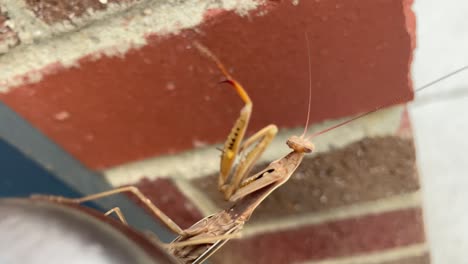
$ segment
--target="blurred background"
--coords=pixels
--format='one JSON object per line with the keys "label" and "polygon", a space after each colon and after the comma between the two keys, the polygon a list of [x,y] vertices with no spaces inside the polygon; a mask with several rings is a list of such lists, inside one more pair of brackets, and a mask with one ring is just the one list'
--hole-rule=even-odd
{"label": "blurred background", "polygon": [[[465,151],[468,147],[468,119],[465,115],[468,111],[468,72],[463,72],[417,94],[415,101],[411,104],[410,113],[417,152],[418,165],[420,172],[423,190],[426,226],[433,262],[438,264],[447,263],[466,263],[468,259],[465,254],[468,249],[468,212],[467,208],[468,194],[468,161]],[[434,0],[423,0],[414,2],[414,8],[417,18],[417,45],[412,73],[415,87],[419,87],[433,80],[438,77],[468,64],[468,20],[465,16],[468,12],[468,2],[461,0],[438,1]]]}

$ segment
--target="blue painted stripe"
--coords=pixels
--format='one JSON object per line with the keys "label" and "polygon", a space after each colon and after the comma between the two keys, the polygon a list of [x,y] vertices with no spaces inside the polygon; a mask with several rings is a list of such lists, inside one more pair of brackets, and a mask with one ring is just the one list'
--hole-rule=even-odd
{"label": "blue painted stripe", "polygon": [[53,175],[32,160],[28,158],[11,145],[0,139],[0,197],[25,197],[35,193],[51,194],[56,195],[60,195],[68,197],[77,197],[81,195],[59,180]]}

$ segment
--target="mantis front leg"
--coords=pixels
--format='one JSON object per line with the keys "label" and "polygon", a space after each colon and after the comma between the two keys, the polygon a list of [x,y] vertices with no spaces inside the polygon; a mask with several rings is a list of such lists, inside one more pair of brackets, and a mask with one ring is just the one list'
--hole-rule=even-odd
{"label": "mantis front leg", "polygon": [[[219,190],[223,192],[226,200],[229,200],[232,196],[239,188],[241,183],[247,176],[253,167],[255,163],[260,157],[274,138],[278,130],[276,126],[271,124],[265,127],[256,133],[241,144],[245,134],[249,121],[252,109],[252,102],[243,88],[238,82],[232,79],[227,79],[229,83],[234,86],[240,97],[245,102],[245,106],[241,110],[239,118],[236,121],[224,145],[223,151],[220,164],[221,165],[218,186]],[[240,155],[241,158],[233,174],[231,175],[236,157]],[[247,152],[254,144],[256,144],[251,150]],[[228,78],[231,76],[227,75]]]}
{"label": "mantis front leg", "polygon": [[[238,164],[228,183],[224,183],[219,189],[224,193],[226,201],[230,199],[236,192],[241,186],[241,183],[246,179],[253,167],[255,163],[260,157],[274,138],[277,132],[277,127],[274,125],[268,125],[246,140],[241,146],[239,151],[237,155],[241,155],[241,159]],[[249,147],[255,143],[256,143],[255,147],[248,152],[244,154],[245,150],[249,148]],[[224,177],[220,173],[220,178]]]}
{"label": "mantis front leg", "polygon": [[[250,118],[252,110],[252,101],[245,90],[240,83],[235,80],[229,73],[217,57],[201,44],[196,41],[195,47],[206,56],[213,60],[226,78],[226,82],[233,86],[238,94],[245,104],[241,110],[239,116],[225,142],[222,152],[220,166],[220,172],[218,180],[218,189],[223,192],[226,200],[230,199],[240,187],[242,180],[246,178],[255,163],[271,142],[277,133],[278,128],[274,125],[269,125],[259,131],[243,143],[242,143]],[[233,175],[232,172],[236,158],[240,154],[241,158]],[[255,142],[258,142],[250,151],[244,154],[247,149],[252,146]]]}

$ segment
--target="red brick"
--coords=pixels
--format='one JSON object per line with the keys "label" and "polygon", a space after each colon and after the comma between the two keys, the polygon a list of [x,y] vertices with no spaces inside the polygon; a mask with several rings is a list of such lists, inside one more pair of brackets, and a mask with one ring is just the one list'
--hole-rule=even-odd
{"label": "red brick", "polygon": [[[222,78],[212,63],[190,47],[196,38],[212,49],[249,91],[255,104],[250,131],[256,130],[272,122],[284,127],[302,125],[305,119],[307,104],[307,56],[304,32],[309,33],[312,56],[312,78],[313,90],[311,116],[312,122],[349,115],[371,109],[377,106],[392,104],[412,99],[411,83],[408,76],[413,47],[412,28],[408,28],[408,1],[382,0],[332,0],[328,1],[301,1],[299,6],[295,6],[289,1],[270,2],[267,14],[245,18],[232,13],[222,13],[210,17],[195,31],[187,30],[178,35],[149,37],[149,45],[129,52],[122,58],[104,56],[99,59],[83,58],[79,67],[64,69],[44,77],[40,83],[24,85],[0,96],[0,99],[89,167],[101,169],[165,153],[172,153],[192,148],[198,142],[214,143],[224,139],[241,107],[240,101],[228,87],[216,84]],[[54,118],[56,114],[65,111],[70,114],[67,120],[59,121]]]}
{"label": "red brick", "polygon": [[[159,179],[151,181],[144,179],[134,186],[138,187],[153,203],[173,220],[182,228],[187,228],[202,218],[202,214],[198,210],[194,204],[186,198],[172,182],[170,179]],[[141,204],[137,198],[133,197],[135,201],[141,205]],[[154,220],[159,221],[159,218]]]}
{"label": "red brick", "polygon": [[263,263],[276,264],[292,263],[309,260],[319,260],[329,258],[342,257],[368,253],[420,243],[425,241],[421,212],[420,208],[383,213],[378,215],[371,215],[353,219],[349,219],[302,227],[301,228],[258,235],[254,237],[240,240],[233,240],[227,244],[217,253],[213,257],[213,263],[255,263],[259,264]]}

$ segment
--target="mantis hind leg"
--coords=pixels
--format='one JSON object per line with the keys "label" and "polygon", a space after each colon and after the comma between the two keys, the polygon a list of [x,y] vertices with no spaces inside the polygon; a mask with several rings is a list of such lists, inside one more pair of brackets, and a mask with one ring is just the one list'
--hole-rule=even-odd
{"label": "mantis hind leg", "polygon": [[128,224],[124,215],[119,207],[115,207],[111,209],[104,214],[105,216],[109,216],[110,214],[114,213],[116,214],[118,218],[123,224],[128,225]]}
{"label": "mantis hind leg", "polygon": [[[68,203],[77,204],[102,198],[124,192],[129,192],[136,196],[145,206],[149,209],[153,216],[155,216],[159,219],[171,230],[175,233],[180,235],[184,233],[182,229],[170,218],[163,212],[151,202],[151,200],[144,195],[137,187],[131,186],[126,186],[103,192],[86,196],[79,198],[68,198],[59,196],[37,195],[30,197],[36,199],[44,199],[53,201],[61,203]],[[112,209],[105,214],[111,213]]]}

